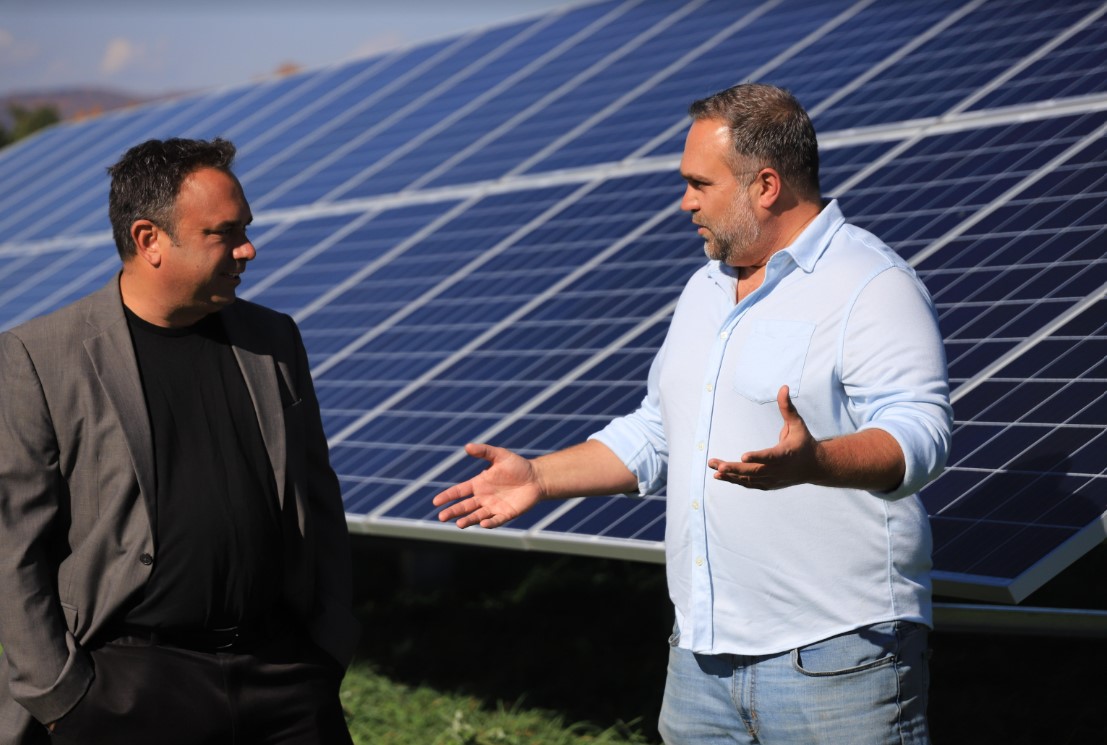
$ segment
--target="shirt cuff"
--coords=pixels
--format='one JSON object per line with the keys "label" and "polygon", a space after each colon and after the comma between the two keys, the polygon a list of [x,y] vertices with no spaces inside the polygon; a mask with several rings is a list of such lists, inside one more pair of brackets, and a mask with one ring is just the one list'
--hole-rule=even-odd
{"label": "shirt cuff", "polygon": [[623,420],[619,419],[612,422],[603,429],[591,435],[588,439],[597,441],[608,447],[636,477],[638,484],[637,496],[645,496],[660,490],[665,485],[666,461],[649,442],[635,436],[634,428]]}

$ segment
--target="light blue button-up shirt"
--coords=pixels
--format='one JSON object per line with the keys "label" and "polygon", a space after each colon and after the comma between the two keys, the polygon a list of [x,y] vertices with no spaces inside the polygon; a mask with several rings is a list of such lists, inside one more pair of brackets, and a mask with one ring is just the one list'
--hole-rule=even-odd
{"label": "light blue button-up shirt", "polygon": [[[651,368],[646,396],[639,409],[592,436],[610,447],[636,475],[642,495],[667,487],[666,557],[670,594],[676,609],[680,646],[697,652],[757,655],[785,651],[872,623],[900,619],[930,624],[930,524],[916,492],[942,470],[948,454],[952,416],[942,341],[930,297],[910,266],[872,234],[846,223],[836,202],[830,202],[792,245],[771,256],[760,288],[736,303],[736,273],[731,267],[712,261],[690,278],[678,303],[666,339]],[[707,459],[738,460],[743,453],[776,445],[782,424],[775,394],[785,384],[812,434],[819,440],[877,427],[891,434],[903,450],[907,470],[901,486],[892,493],[802,485],[771,491],[752,490],[714,479]]]}

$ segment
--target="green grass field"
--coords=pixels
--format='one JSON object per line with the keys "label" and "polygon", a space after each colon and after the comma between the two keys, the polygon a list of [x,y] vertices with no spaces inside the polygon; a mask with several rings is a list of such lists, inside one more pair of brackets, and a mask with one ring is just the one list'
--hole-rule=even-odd
{"label": "green grass field", "polygon": [[360,745],[575,745],[587,743],[595,745],[619,745],[648,742],[635,728],[615,726],[606,729],[587,723],[568,723],[562,716],[547,710],[532,708],[520,702],[507,709],[502,702],[491,707],[475,696],[443,693],[426,686],[410,687],[381,676],[364,663],[354,666],[347,675],[342,688],[342,700],[354,741]]}

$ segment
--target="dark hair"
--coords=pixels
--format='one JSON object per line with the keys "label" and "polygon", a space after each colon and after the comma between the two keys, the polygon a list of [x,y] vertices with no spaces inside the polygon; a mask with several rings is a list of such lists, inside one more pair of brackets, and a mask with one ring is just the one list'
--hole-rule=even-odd
{"label": "dark hair", "polygon": [[735,157],[731,165],[736,170],[744,166],[741,157],[753,159],[758,167],[772,167],[803,197],[816,201],[820,199],[818,147],[814,127],[806,111],[789,91],[768,84],[747,83],[737,85],[692,103],[688,112],[694,120],[713,118],[727,122]]}
{"label": "dark hair", "polygon": [[106,169],[111,177],[109,201],[109,216],[117,249],[122,259],[126,260],[135,255],[136,251],[130,232],[133,222],[142,219],[149,220],[173,237],[175,229],[174,206],[182,184],[191,173],[206,167],[215,168],[229,173],[237,149],[230,141],[219,138],[210,141],[173,138],[165,140],[149,140],[128,150],[117,163]]}

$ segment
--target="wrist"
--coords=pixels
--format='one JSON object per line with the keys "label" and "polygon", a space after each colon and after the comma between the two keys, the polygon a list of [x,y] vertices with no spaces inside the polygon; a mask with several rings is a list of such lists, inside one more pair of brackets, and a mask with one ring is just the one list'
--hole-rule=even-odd
{"label": "wrist", "polygon": [[544,467],[543,460],[549,456],[540,456],[540,457],[528,460],[533,476],[533,482],[536,488],[536,495],[537,501],[542,501],[548,499],[554,487],[549,483],[550,469]]}
{"label": "wrist", "polygon": [[829,475],[833,470],[831,465],[833,458],[832,452],[833,448],[832,440],[815,440],[812,446],[812,455],[807,482],[816,485],[824,486],[829,485]]}

